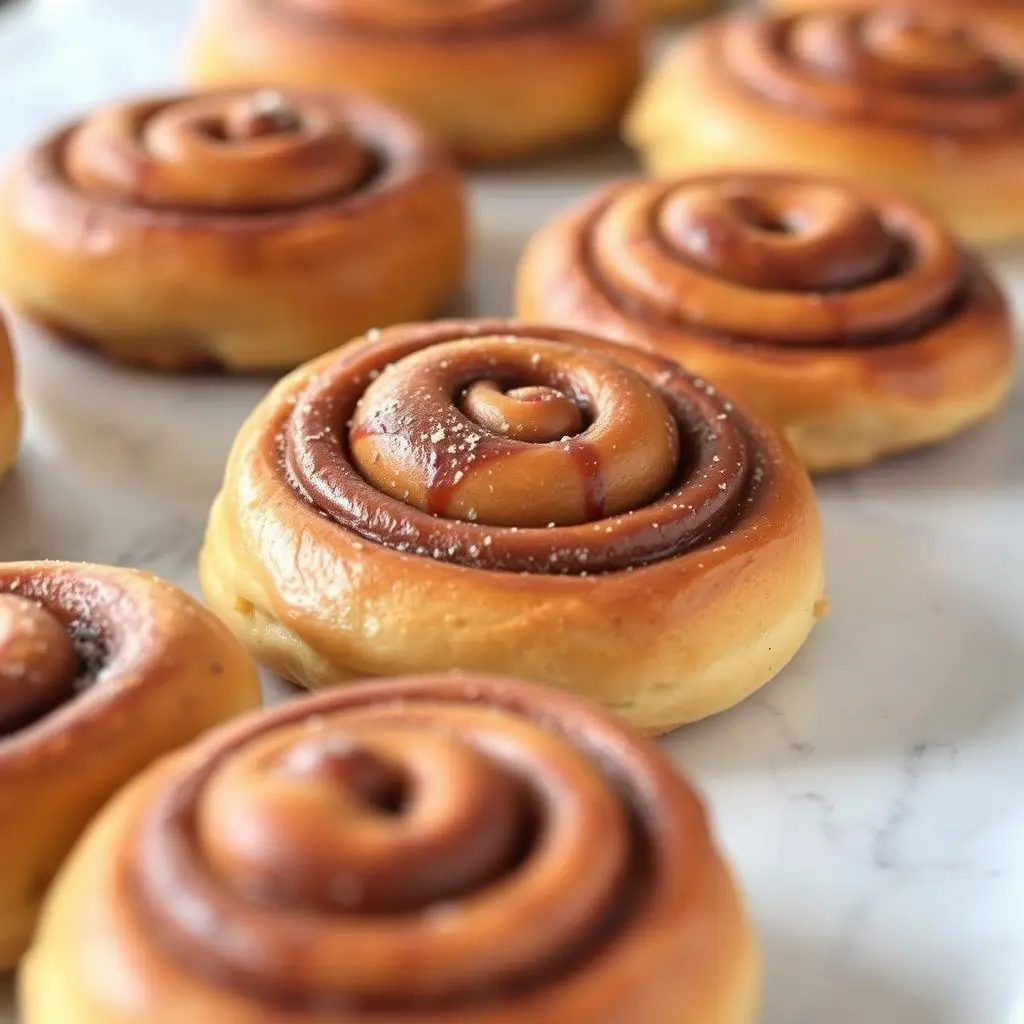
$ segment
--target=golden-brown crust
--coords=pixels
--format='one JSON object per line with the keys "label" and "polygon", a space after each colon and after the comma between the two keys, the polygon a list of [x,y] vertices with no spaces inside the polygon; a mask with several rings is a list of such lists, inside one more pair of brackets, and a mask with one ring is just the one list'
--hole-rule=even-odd
{"label": "golden-brown crust", "polygon": [[[771,432],[693,387],[672,363],[569,332],[502,322],[473,321],[393,330],[303,367],[281,382],[245,423],[235,443],[221,493],[213,506],[200,562],[201,581],[208,600],[257,659],[285,677],[313,688],[348,679],[454,668],[506,672],[560,686],[599,700],[647,730],[663,731],[730,707],[775,675],[798,649],[822,609],[821,546],[813,492],[791,449]],[[461,355],[437,339],[473,337],[470,347],[488,353],[491,335],[515,337],[527,353],[539,338],[564,347],[569,361],[613,359],[618,373],[663,379],[692,397],[682,402],[706,426],[705,468],[693,471],[693,486],[711,489],[694,508],[668,490],[661,519],[656,504],[626,516],[589,515],[590,523],[524,531],[441,517],[422,519],[413,507],[364,490],[349,501],[349,510],[368,511],[369,519],[349,530],[302,498],[282,470],[280,437],[322,392],[347,379],[356,395],[369,366],[385,361],[394,344],[435,350],[447,360]],[[421,461],[457,479],[466,453],[445,454],[451,438],[425,428]],[[739,518],[708,525],[703,543],[684,531],[717,501],[718,494]],[[381,523],[419,531],[388,543],[366,539]],[[684,554],[635,547],[638,535],[644,544],[682,538]],[[318,432],[314,418],[302,437],[327,437],[328,454],[339,449],[328,425]],[[618,414],[615,387],[603,396],[611,420]],[[624,559],[617,571],[595,573],[609,559]],[[538,476],[535,489],[549,491],[556,483]],[[682,429],[687,450],[693,445],[692,426]],[[422,540],[435,525],[443,539]],[[588,380],[585,368],[567,379]],[[747,486],[757,498],[743,506]],[[328,480],[321,465],[313,480]],[[421,433],[412,419],[404,426]]]}
{"label": "golden-brown crust", "polygon": [[[1001,404],[1010,385],[1015,359],[1011,316],[1002,291],[979,260],[961,251],[934,218],[883,189],[786,174],[737,172],[654,183],[627,181],[608,187],[543,228],[526,248],[518,274],[517,311],[526,320],[563,323],[668,355],[746,403],[782,429],[810,469],[820,471],[860,465],[885,454],[940,440],[988,415]],[[791,225],[783,231],[766,231],[756,217],[768,214]]]}
{"label": "golden-brown crust", "polygon": [[338,689],[238,722],[144,775],[104,811],[61,875],[19,982],[25,1024],[119,1024],[194,1020],[222,1024],[266,1024],[277,1021],[355,1024],[382,1019],[444,1024],[601,1024],[634,1019],[650,1024],[753,1024],[759,996],[758,955],[743,903],[713,842],[700,802],[658,749],[588,703],[503,678],[442,675]]}
{"label": "golden-brown crust", "polygon": [[346,18],[345,9],[362,6],[346,2],[319,4],[296,0],[278,0],[271,4],[249,0],[210,0],[195,34],[190,61],[193,77],[203,84],[249,84],[268,80],[309,86],[354,89],[376,95],[407,111],[449,141],[463,158],[473,161],[498,161],[519,158],[611,132],[632,94],[640,72],[640,29],[632,3],[625,0],[564,0],[553,13],[535,0],[516,0],[499,7],[515,25],[465,22],[473,17],[486,20],[485,7],[471,0],[449,5],[439,15],[423,4],[416,14],[438,20],[434,30],[399,24],[400,15],[379,7],[360,24]]}
{"label": "golden-brown crust", "polygon": [[[293,366],[372,326],[433,314],[459,285],[465,262],[466,228],[461,177],[448,156],[405,118],[369,99],[311,93],[228,92],[126,103],[59,131],[30,149],[9,170],[0,200],[0,283],[15,306],[68,337],[123,361],[173,370],[215,365],[245,372]],[[258,123],[277,101],[298,120],[276,130]],[[238,111],[252,106],[255,128]]]}
{"label": "golden-brown crust", "polygon": [[5,684],[0,690],[0,816],[0,966],[11,967],[26,947],[46,888],[84,826],[119,787],[149,764],[235,714],[260,706],[259,678],[251,661],[216,618],[178,589],[142,573],[124,569],[53,562],[9,563],[0,568],[0,599],[7,607],[19,597],[42,607],[38,613],[69,634],[76,650],[75,677],[49,683],[66,688],[64,693],[41,694],[34,707],[23,700],[27,686],[41,685],[42,664],[32,651],[27,661],[16,652],[30,634],[38,639],[48,635],[39,624],[21,614],[0,616]]}
{"label": "golden-brown crust", "polygon": [[5,317],[0,314],[0,477],[6,473],[16,457],[21,433],[21,418],[17,392],[17,377],[10,337]]}
{"label": "golden-brown crust", "polygon": [[[625,132],[654,174],[672,176],[725,169],[782,170],[875,182],[916,198],[948,220],[958,235],[975,244],[1003,243],[1024,233],[1024,185],[1017,170],[1024,155],[1024,123],[1018,113],[1024,92],[1024,64],[983,21],[963,13],[967,42],[948,43],[949,21],[923,15],[909,27],[892,12],[837,11],[788,16],[741,14],[719,18],[681,39],[652,74],[627,119]],[[953,69],[971,87],[957,95]],[[800,38],[802,50],[778,43],[782,39]],[[903,46],[917,55],[903,64],[898,55]],[[700,103],[680,103],[680,97],[697,96]],[[919,90],[912,81],[919,73],[926,86]],[[945,81],[946,88],[928,86]]]}

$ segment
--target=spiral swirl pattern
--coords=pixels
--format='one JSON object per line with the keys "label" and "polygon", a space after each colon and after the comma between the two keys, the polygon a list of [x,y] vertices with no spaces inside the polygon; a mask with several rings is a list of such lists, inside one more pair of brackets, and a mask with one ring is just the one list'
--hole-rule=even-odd
{"label": "spiral swirl pattern", "polygon": [[970,263],[943,226],[905,201],[840,184],[769,174],[711,176],[667,183],[627,182],[606,192],[584,212],[573,240],[580,248],[567,256],[586,274],[588,295],[598,294],[617,308],[659,323],[737,342],[795,349],[890,344],[915,335],[955,312],[971,288]]}
{"label": "spiral swirl pattern", "polygon": [[204,663],[203,647],[226,646],[226,655],[242,661],[249,675],[224,682],[225,698],[255,682],[255,673],[226,635],[179,590],[164,582],[134,571],[75,563],[29,562],[0,566],[0,765],[5,757],[4,737],[19,741],[18,731],[39,725],[40,735],[91,722],[91,718],[130,706],[176,684],[164,682],[172,677],[183,692],[192,684],[175,660],[179,653],[173,649],[179,637],[192,637],[200,675],[218,677],[226,673],[224,661]]}
{"label": "spiral swirl pattern", "polygon": [[28,944],[44,894],[67,853],[100,807],[130,778],[157,759],[234,714],[260,705],[259,681],[255,668],[215,618],[174,587],[138,572],[76,563],[26,562],[0,566],[0,779],[0,834],[0,971],[14,966]]}
{"label": "spiral swirl pattern", "polygon": [[124,590],[99,574],[91,574],[86,567],[63,567],[55,563],[36,572],[18,572],[16,565],[0,573],[0,740],[46,720],[48,716],[83,693],[83,704],[98,698],[85,692],[97,681],[120,676],[136,656],[135,640],[126,635],[138,621],[129,614],[123,621],[122,614],[128,604]]}
{"label": "spiral swirl pattern", "polygon": [[74,684],[79,672],[79,657],[63,624],[58,617],[36,602],[9,593],[0,593],[0,736],[10,734],[38,719],[74,695]]}
{"label": "spiral swirl pattern", "polygon": [[1024,120],[1024,79],[1018,66],[992,49],[990,43],[944,12],[914,12],[882,8],[868,11],[826,11],[775,17],[767,16],[730,20],[722,24],[717,43],[723,65],[752,91],[776,104],[822,118],[877,122],[923,131],[946,134],[985,133],[1018,129]]}
{"label": "spiral swirl pattern", "polygon": [[[265,1007],[362,1021],[364,1012],[453,1008],[529,999],[539,989],[558,988],[563,999],[595,984],[594,965],[626,955],[631,943],[672,932],[659,917],[683,913],[687,877],[701,838],[690,796],[658,752],[572,698],[492,678],[422,678],[335,691],[261,716],[210,740],[163,782],[139,819],[113,898],[136,917],[144,935],[192,976]],[[591,1015],[599,1013],[596,989],[586,996]]]}
{"label": "spiral swirl pattern", "polygon": [[626,569],[676,555],[711,541],[728,528],[760,483],[765,469],[744,420],[709,387],[688,377],[676,365],[572,332],[496,321],[471,321],[391,329],[326,364],[299,396],[281,431],[282,459],[290,484],[322,514],[371,541],[401,551],[464,565],[517,572],[580,574]]}
{"label": "spiral swirl pattern", "polygon": [[232,91],[122,104],[96,113],[71,130],[64,144],[63,173],[80,192],[100,199],[162,209],[239,212],[274,212],[337,199],[364,187],[385,157],[365,139],[359,119],[338,99],[265,90],[256,92]]}
{"label": "spiral swirl pattern", "polygon": [[386,5],[372,0],[275,0],[294,12],[327,19],[350,28],[431,35],[475,35],[531,29],[547,26],[582,16],[592,5],[592,0],[443,0],[390,0]]}

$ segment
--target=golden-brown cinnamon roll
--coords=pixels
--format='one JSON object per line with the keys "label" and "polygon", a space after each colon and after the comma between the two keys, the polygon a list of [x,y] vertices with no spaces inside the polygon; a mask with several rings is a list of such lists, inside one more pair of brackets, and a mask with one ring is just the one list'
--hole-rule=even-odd
{"label": "golden-brown cinnamon roll", "polygon": [[729,707],[774,676],[800,647],[822,607],[822,564],[816,508],[808,479],[787,444],[669,361],[574,332],[498,321],[467,321],[395,327],[312,363],[285,379],[256,409],[237,438],[208,526],[199,572],[207,599],[257,659],[288,679],[315,688],[358,677],[452,668],[499,671],[557,685],[601,700],[646,730],[663,731]]}
{"label": "golden-brown cinnamon roll", "polygon": [[1012,379],[1014,356],[1011,316],[1005,298],[982,262],[962,249],[934,217],[884,190],[822,179],[763,173],[725,173],[665,182],[629,181],[610,186],[543,228],[524,252],[518,278],[518,313],[527,319],[566,324],[669,355],[775,422],[813,471],[861,465],[885,454],[940,440],[987,416],[1003,402]]}
{"label": "golden-brown cinnamon roll", "polygon": [[328,692],[231,725],[149,772],[114,801],[78,848],[56,885],[20,981],[24,1024],[148,1024],[281,1022],[463,1024],[620,1024],[754,1024],[759,974],[756,946],[740,897],[711,837],[700,802],[657,747],[581,700],[505,679],[457,676],[400,680]]}
{"label": "golden-brown cinnamon roll", "polygon": [[463,271],[466,229],[461,178],[450,158],[404,117],[372,101],[350,96],[261,90],[220,92],[123,103],[60,130],[27,151],[10,169],[0,197],[0,286],[22,311],[114,358],[170,370],[214,364],[247,372],[292,366],[371,326],[432,314],[458,286]]}
{"label": "golden-brown cinnamon roll", "polygon": [[1024,154],[1024,55],[1015,58],[989,24],[965,11],[960,19],[937,11],[843,9],[783,16],[740,14],[715,20],[686,37],[668,55],[645,87],[627,121],[626,133],[654,173],[667,176],[727,169],[777,169],[854,178],[888,186],[915,197],[949,220],[958,234],[973,243],[997,243],[1024,235],[1024,178],[1018,173]]}
{"label": "golden-brown cinnamon roll", "polygon": [[15,459],[20,439],[21,421],[17,393],[16,371],[10,338],[5,318],[0,314],[0,477],[5,474]]}
{"label": "golden-brown cinnamon roll", "polygon": [[45,890],[81,831],[112,794],[143,768],[233,715],[260,706],[260,688],[255,666],[215,617],[172,585],[133,570],[57,562],[25,562],[0,565],[0,814],[0,969],[12,966],[27,946]]}
{"label": "golden-brown cinnamon roll", "polygon": [[191,61],[194,77],[203,84],[251,84],[267,81],[366,91],[402,108],[447,139],[465,159],[479,161],[512,159],[611,132],[636,86],[640,68],[640,35],[635,0],[449,0],[444,4],[426,0],[208,0],[194,41]]}

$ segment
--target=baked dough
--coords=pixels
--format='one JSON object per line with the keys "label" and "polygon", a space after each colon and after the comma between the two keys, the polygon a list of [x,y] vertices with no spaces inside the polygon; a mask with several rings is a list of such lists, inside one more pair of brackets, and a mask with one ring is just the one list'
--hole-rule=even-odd
{"label": "baked dough", "polygon": [[11,968],[27,947],[46,888],[87,823],[119,788],[148,765],[234,715],[260,706],[260,686],[255,666],[215,617],[171,584],[129,569],[56,562],[19,562],[0,566],[0,778],[0,942],[0,968]]}
{"label": "baked dough", "polygon": [[338,1024],[523,1024],[621,1024],[754,1024],[759,984],[758,954],[743,903],[712,839],[700,802],[658,748],[586,702],[505,679],[469,676],[415,679],[336,689],[229,726],[145,775],[114,801],[74,854],[48,903],[39,936],[20,980],[24,1024],[265,1024],[270,1020]]}
{"label": "baked dough", "polygon": [[313,689],[356,678],[455,668],[508,673],[560,686],[603,702],[646,730],[661,732],[728,708],[771,679],[800,647],[823,608],[822,555],[816,507],[808,478],[788,444],[666,360],[570,331],[499,321],[457,321],[394,328],[369,336],[300,369],[279,384],[248,419],[236,440],[201,552],[199,576],[208,601],[257,659],[283,677]]}
{"label": "baked dough", "polygon": [[884,455],[941,440],[977,422],[1001,406],[1011,384],[1015,360],[1012,320],[1007,300],[982,260],[961,248],[937,219],[882,188],[786,174],[729,172],[663,182],[627,181],[608,187],[542,228],[526,249],[518,272],[518,313],[527,320],[567,324],[672,357],[779,426],[809,468],[819,471],[862,465]]}
{"label": "baked dough", "polygon": [[10,169],[0,196],[0,285],[16,307],[70,341],[87,345],[117,360],[173,371],[215,366],[244,372],[289,368],[370,327],[434,314],[460,285],[465,264],[466,228],[462,179],[448,155],[407,119],[374,101],[345,95],[236,90],[127,102],[105,109],[51,135],[29,149]]}
{"label": "baked dough", "polygon": [[855,179],[883,185],[918,199],[943,218],[969,243],[996,244],[1024,236],[1024,180],[1018,171],[1024,158],[1024,54],[1015,56],[1012,43],[966,9],[959,20],[938,13],[884,10],[849,9],[789,15],[743,13],[716,19],[688,34],[675,45],[652,75],[627,120],[626,134],[654,174],[667,177],[721,170],[781,170]]}
{"label": "baked dough", "polygon": [[272,81],[304,86],[361,90],[395,104],[448,140],[464,159],[480,162],[521,158],[612,132],[630,98],[640,74],[641,32],[636,0],[449,0],[442,4],[430,0],[207,0],[192,43],[190,62],[193,79],[204,85],[249,85]]}

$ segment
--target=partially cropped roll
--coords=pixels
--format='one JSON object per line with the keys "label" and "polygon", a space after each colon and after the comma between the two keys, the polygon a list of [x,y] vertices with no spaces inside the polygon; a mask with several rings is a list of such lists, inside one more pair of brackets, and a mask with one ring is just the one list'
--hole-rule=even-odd
{"label": "partially cropped roll", "polygon": [[459,285],[465,259],[465,212],[460,176],[448,156],[404,117],[375,102],[351,96],[263,90],[218,92],[122,103],[60,130],[28,150],[9,170],[0,197],[0,286],[14,305],[67,338],[127,362],[174,370],[214,365],[247,372],[293,366],[372,326],[434,314]]}
{"label": "partially cropped roll", "polygon": [[887,191],[829,180],[768,173],[729,173],[664,182],[626,181],[609,187],[544,227],[526,249],[518,272],[518,311],[525,319],[564,323],[669,355],[760,412],[782,430],[811,470],[828,470],[864,464],[883,455],[944,439],[992,413],[1005,400],[1015,366],[1012,320],[1005,297],[982,262],[962,248],[935,218]]}
{"label": "partially cropped roll", "polygon": [[21,429],[21,419],[17,393],[17,382],[16,371],[10,338],[5,318],[0,314],[0,478],[9,470],[17,454]]}
{"label": "partially cropped roll", "polygon": [[84,827],[116,790],[152,762],[232,716],[260,706],[259,682],[254,665],[219,622],[177,588],[147,575],[124,569],[54,562],[25,562],[0,565],[0,818],[0,969],[12,967],[28,944],[45,890]]}
{"label": "partially cropped roll", "polygon": [[684,38],[671,50],[644,89],[628,119],[625,132],[655,174],[670,175],[733,169],[776,169],[848,177],[888,186],[918,198],[950,222],[959,235],[974,243],[1001,243],[1024,235],[1024,180],[1017,171],[1024,157],[1024,57],[985,20],[965,9],[959,17],[935,10],[882,9],[850,8],[790,15],[743,14],[717,19]]}
{"label": "partially cropped roll", "polygon": [[578,333],[499,321],[469,321],[392,328],[304,367],[278,385],[241,428],[209,523],[199,569],[207,599],[259,661],[303,686],[320,687],[351,678],[453,668],[502,671],[564,687],[607,703],[644,729],[663,731],[729,707],[774,676],[802,644],[822,606],[820,533],[810,483],[786,443],[670,362]]}
{"label": "partially cropped roll", "polygon": [[82,843],[57,885],[20,983],[24,1024],[179,1024],[261,1024],[269,1020],[356,1024],[380,1021],[426,1024],[512,1024],[520,1022],[754,1024],[758,984],[757,951],[740,898],[714,846],[700,803],[658,749],[583,702],[507,680],[472,676],[410,679],[333,691],[230,726],[147,774],[115,801]]}
{"label": "partially cropped roll", "polygon": [[640,24],[635,0],[423,0],[206,0],[191,52],[192,75],[203,84],[249,85],[266,81],[366,91],[400,107],[445,137],[466,160],[481,161],[513,159],[612,132],[636,85],[640,69]]}

